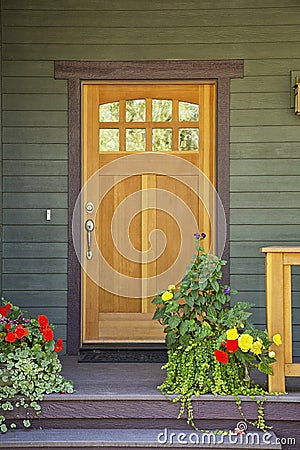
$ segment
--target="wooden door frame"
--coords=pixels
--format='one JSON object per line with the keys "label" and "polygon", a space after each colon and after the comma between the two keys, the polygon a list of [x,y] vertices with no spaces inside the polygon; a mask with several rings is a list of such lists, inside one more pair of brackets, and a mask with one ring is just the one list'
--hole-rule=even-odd
{"label": "wooden door frame", "polygon": [[[183,81],[196,81],[215,80],[217,86],[216,155],[217,159],[216,188],[223,204],[227,223],[229,224],[229,165],[230,121],[230,78],[242,78],[244,73],[244,60],[217,60],[205,61],[197,60],[125,61],[85,61],[67,60],[54,62],[54,75],[56,79],[64,79],[68,81],[68,181],[68,271],[67,354],[72,355],[77,355],[81,344],[81,267],[74,250],[72,238],[72,216],[75,203],[81,189],[81,82],[91,80],[98,81]],[[223,258],[229,261],[229,228],[228,228]],[[229,284],[229,264],[224,274],[224,281]]]}

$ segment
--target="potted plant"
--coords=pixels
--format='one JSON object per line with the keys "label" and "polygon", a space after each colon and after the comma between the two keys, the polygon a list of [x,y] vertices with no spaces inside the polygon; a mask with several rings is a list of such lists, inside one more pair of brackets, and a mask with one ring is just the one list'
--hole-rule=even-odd
{"label": "potted plant", "polygon": [[275,362],[275,352],[269,348],[274,343],[280,346],[281,338],[278,333],[271,341],[266,330],[262,331],[254,327],[248,320],[251,314],[248,310],[254,304],[239,302],[230,307],[230,296],[238,292],[220,283],[222,276],[221,269],[227,262],[206,252],[200,242],[206,237],[205,233],[195,233],[196,253],[179,286],[170,285],[167,290],[159,292],[152,302],[156,307],[153,319],[158,320],[164,328],[166,342],[168,349],[168,361],[163,368],[167,370],[166,380],[159,388],[164,394],[173,395],[172,401],[181,401],[180,417],[187,408],[187,422],[194,426],[191,397],[209,393],[216,395],[233,395],[244,420],[248,420],[243,415],[240,396],[245,395],[256,399],[258,406],[258,418],[252,424],[265,431],[265,424],[263,410],[265,389],[255,383],[250,377],[251,370],[255,368],[268,375],[273,373],[271,364]]}
{"label": "potted plant", "polygon": [[[22,408],[26,410],[26,418],[22,421],[25,427],[30,427],[30,410],[39,415],[41,408],[40,403],[43,399],[45,394],[65,392],[73,392],[72,382],[65,380],[60,373],[62,368],[58,355],[63,347],[61,339],[54,340],[54,326],[49,323],[48,318],[44,315],[39,315],[37,319],[27,314],[18,307],[2,298],[2,305],[0,309],[0,378],[1,382],[0,387],[0,432],[7,432],[7,427],[5,413],[16,408]],[[16,424],[11,422],[10,427],[15,428]]]}

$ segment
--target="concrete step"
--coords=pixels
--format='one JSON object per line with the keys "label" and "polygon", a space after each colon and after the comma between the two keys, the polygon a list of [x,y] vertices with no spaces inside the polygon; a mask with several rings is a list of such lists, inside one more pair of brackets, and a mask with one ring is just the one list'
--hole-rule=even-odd
{"label": "concrete step", "polygon": [[102,450],[111,449],[123,449],[174,448],[180,449],[191,448],[232,450],[251,449],[268,449],[277,450],[282,448],[276,436],[273,432],[264,433],[255,431],[242,434],[218,434],[215,432],[197,432],[192,430],[172,429],[163,428],[159,429],[68,429],[20,430],[10,431],[0,437],[0,449],[9,449],[13,448],[21,450],[30,449],[70,449],[74,450],[85,449],[93,449],[97,448]]}

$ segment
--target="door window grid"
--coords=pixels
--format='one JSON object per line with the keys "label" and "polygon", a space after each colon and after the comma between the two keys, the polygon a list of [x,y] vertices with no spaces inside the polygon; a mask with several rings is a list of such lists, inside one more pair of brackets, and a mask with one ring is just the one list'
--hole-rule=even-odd
{"label": "door window grid", "polygon": [[123,100],[100,104],[99,107],[99,152],[111,152],[126,151],[130,152],[159,151],[199,151],[199,104],[167,99],[142,99],[137,99]]}

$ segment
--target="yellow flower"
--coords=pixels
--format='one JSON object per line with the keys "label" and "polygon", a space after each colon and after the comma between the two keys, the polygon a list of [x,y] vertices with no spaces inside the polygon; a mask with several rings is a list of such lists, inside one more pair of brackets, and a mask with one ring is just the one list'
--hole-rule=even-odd
{"label": "yellow flower", "polygon": [[252,346],[253,342],[253,337],[250,335],[246,333],[244,334],[242,334],[238,339],[238,343],[239,347],[243,352],[247,352]]}
{"label": "yellow flower", "polygon": [[176,288],[177,287],[173,284],[171,284],[168,286],[168,290],[170,291],[174,291]]}
{"label": "yellow flower", "polygon": [[236,340],[238,337],[238,333],[236,328],[232,328],[232,329],[227,330],[226,335],[227,339],[230,340]]}
{"label": "yellow flower", "polygon": [[261,343],[258,339],[252,344],[251,348],[251,352],[252,352],[256,355],[258,355],[262,353],[262,349],[261,351],[262,345],[262,341]]}
{"label": "yellow flower", "polygon": [[271,358],[275,358],[276,355],[274,351],[270,351],[269,353],[269,357]]}
{"label": "yellow flower", "polygon": [[173,293],[169,292],[170,291],[165,291],[162,295],[162,300],[167,301],[171,300],[173,297]]}
{"label": "yellow flower", "polygon": [[274,335],[273,338],[273,342],[278,346],[282,344],[282,339],[280,334],[278,333]]}

